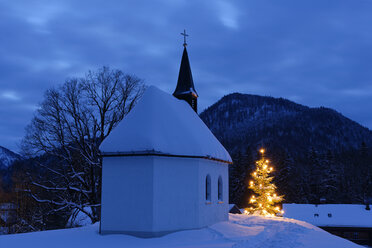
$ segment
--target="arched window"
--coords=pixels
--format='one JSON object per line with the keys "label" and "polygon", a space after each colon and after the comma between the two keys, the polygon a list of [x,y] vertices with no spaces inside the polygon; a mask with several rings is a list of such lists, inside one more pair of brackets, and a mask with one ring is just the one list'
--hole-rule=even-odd
{"label": "arched window", "polygon": [[223,177],[219,176],[218,181],[218,199],[219,201],[223,201],[223,185],[222,178]]}
{"label": "arched window", "polygon": [[206,199],[207,201],[211,201],[211,180],[210,175],[207,175],[206,180]]}

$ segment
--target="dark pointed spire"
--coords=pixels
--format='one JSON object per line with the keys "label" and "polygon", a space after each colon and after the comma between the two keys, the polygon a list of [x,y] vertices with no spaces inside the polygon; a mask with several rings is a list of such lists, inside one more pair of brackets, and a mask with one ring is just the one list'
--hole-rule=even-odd
{"label": "dark pointed spire", "polygon": [[[186,47],[187,45],[186,40],[184,40],[184,48],[180,67],[177,85],[175,90],[173,94],[176,98],[184,100],[189,103],[192,108],[197,112],[197,99],[198,95],[195,89],[193,81],[192,74]],[[180,33],[185,37],[187,36],[185,31],[184,33]]]}

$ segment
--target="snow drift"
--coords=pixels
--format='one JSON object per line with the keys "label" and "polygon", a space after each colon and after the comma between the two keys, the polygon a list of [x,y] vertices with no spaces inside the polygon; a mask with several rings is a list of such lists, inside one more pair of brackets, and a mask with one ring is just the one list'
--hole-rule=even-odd
{"label": "snow drift", "polygon": [[287,248],[301,247],[302,248],[328,248],[332,247],[353,248],[361,247],[349,241],[330,234],[308,223],[292,219],[282,218],[277,217],[273,218],[230,214],[229,221],[217,223],[207,228],[197,230],[183,231],[170,234],[159,238],[143,239],[125,235],[98,235],[98,229],[99,225],[97,224],[86,227],[33,233],[9,235],[0,236],[0,246],[16,248],[20,247],[37,248],[81,247],[98,248],[135,247],[150,247],[154,248],[175,247],[218,247],[251,248],[264,247]]}

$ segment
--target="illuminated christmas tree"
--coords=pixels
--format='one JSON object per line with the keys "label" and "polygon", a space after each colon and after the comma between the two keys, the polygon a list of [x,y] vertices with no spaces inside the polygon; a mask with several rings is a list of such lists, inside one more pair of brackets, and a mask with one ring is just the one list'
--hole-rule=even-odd
{"label": "illuminated christmas tree", "polygon": [[278,196],[275,191],[276,191],[276,186],[272,183],[273,177],[269,175],[273,171],[273,167],[269,165],[270,161],[266,159],[264,154],[265,150],[261,149],[260,151],[261,155],[261,159],[256,162],[256,170],[252,174],[252,179],[249,183],[249,188],[253,190],[255,194],[251,196],[249,202],[252,207],[246,209],[246,213],[253,214],[268,216],[282,216],[283,212],[278,205],[283,199],[283,196]]}

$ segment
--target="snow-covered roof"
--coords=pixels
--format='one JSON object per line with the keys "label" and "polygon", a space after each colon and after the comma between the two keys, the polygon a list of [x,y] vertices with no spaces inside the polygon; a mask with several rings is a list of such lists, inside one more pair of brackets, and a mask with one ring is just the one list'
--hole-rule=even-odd
{"label": "snow-covered roof", "polygon": [[100,149],[103,155],[128,154],[135,154],[148,152],[181,156],[202,157],[220,160],[227,162],[232,162],[230,155],[186,101],[179,100],[173,96],[151,85],[146,91],[141,99],[133,109],[118,125],[102,143]]}
{"label": "snow-covered roof", "polygon": [[292,218],[305,221],[317,226],[351,227],[372,227],[372,210],[366,210],[366,205],[342,204],[321,204],[317,205],[309,204],[283,204],[284,217]]}

